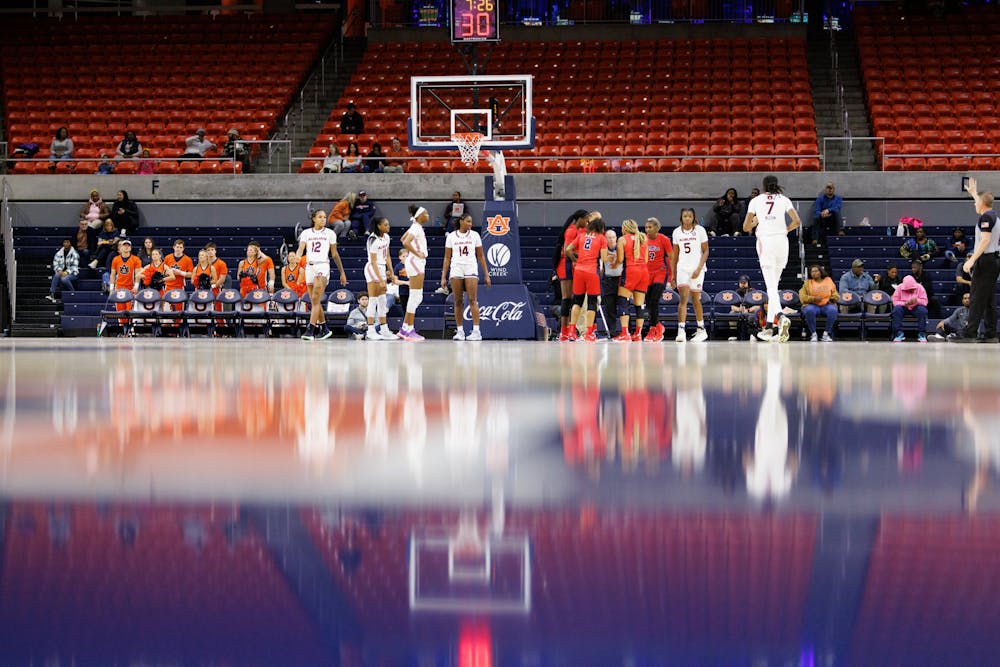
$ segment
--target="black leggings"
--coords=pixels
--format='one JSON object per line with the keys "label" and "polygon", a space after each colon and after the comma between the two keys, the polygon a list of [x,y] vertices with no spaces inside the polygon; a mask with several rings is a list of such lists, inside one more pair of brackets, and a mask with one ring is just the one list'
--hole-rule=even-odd
{"label": "black leggings", "polygon": [[648,322],[650,327],[656,326],[659,322],[659,304],[665,290],[665,283],[659,282],[651,282],[648,287],[645,304],[649,313]]}

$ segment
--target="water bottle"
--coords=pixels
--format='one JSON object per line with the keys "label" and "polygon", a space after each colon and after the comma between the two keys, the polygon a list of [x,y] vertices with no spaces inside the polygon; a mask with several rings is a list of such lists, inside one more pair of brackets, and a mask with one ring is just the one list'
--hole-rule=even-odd
{"label": "water bottle", "polygon": [[891,226],[887,225],[886,228],[886,235],[887,237],[891,237],[892,235],[892,231]]}

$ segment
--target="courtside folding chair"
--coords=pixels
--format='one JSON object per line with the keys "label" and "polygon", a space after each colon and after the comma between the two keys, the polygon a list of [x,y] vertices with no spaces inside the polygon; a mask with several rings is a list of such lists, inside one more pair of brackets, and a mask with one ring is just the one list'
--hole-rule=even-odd
{"label": "courtside folding chair", "polygon": [[798,317],[786,315],[789,319],[791,323],[790,331],[797,331],[800,336],[805,329],[805,321],[801,314],[801,306],[802,306],[798,292],[789,289],[779,290],[781,302],[782,314],[786,309],[799,311]]}
{"label": "courtside folding chair", "polygon": [[853,292],[840,293],[840,299],[838,303],[838,312],[837,323],[838,333],[852,330],[856,330],[860,339],[864,340],[864,320],[863,303]]}
{"label": "courtside folding chair", "polygon": [[223,288],[216,298],[216,303],[221,305],[222,311],[216,310],[216,316],[218,320],[218,325],[227,330],[231,336],[237,337],[243,334],[240,329],[240,315],[238,309],[242,301],[242,297],[239,290],[231,288]]}
{"label": "courtside folding chair", "polygon": [[731,329],[739,336],[741,325],[747,315],[739,310],[734,311],[733,307],[743,307],[743,298],[736,290],[722,290],[713,296],[712,319],[712,337],[716,339],[716,327],[721,323],[736,324],[736,328],[727,327],[727,338]]}
{"label": "courtside folding chair", "polygon": [[892,297],[882,290],[873,290],[866,293],[863,300],[863,336],[867,337],[869,330],[885,329],[891,336],[892,324]]}
{"label": "courtside folding chair", "polygon": [[207,336],[214,337],[216,323],[214,307],[215,301],[215,296],[212,290],[205,289],[192,292],[187,302],[186,308],[183,312],[183,319],[182,336],[190,337],[192,328],[199,330],[204,330]]}
{"label": "courtside folding chair", "polygon": [[109,294],[104,308],[101,312],[102,325],[118,327],[122,336],[128,333],[131,320],[130,310],[136,295],[129,289],[113,289]]}
{"label": "courtside folding chair", "polygon": [[270,321],[270,328],[272,335],[277,330],[289,329],[294,337],[299,335],[297,308],[299,298],[295,291],[286,288],[277,291],[272,295],[271,306],[267,316]]}
{"label": "courtside folding chair", "polygon": [[270,321],[268,317],[268,311],[271,300],[271,296],[266,289],[255,289],[244,296],[238,307],[238,327],[239,337],[244,337],[248,328],[258,336],[262,333],[266,336],[270,336]]}
{"label": "courtside folding chair", "polygon": [[328,328],[333,320],[338,326],[342,327],[346,324],[347,318],[354,303],[355,299],[353,292],[344,288],[339,288],[328,295],[326,308],[327,322]]}
{"label": "courtside folding chair", "polygon": [[156,337],[160,336],[159,319],[159,313],[161,305],[161,297],[159,291],[151,288],[139,289],[135,296],[130,313],[130,328],[132,333],[136,332],[137,327],[143,330],[148,329],[152,336]]}
{"label": "courtside folding chair", "polygon": [[[159,315],[160,321],[160,332],[162,336],[165,329],[173,332],[180,336],[184,334],[185,325],[183,314],[184,307],[188,299],[188,295],[184,289],[171,289],[164,292],[161,302],[161,307]],[[177,313],[173,316],[171,313]]]}

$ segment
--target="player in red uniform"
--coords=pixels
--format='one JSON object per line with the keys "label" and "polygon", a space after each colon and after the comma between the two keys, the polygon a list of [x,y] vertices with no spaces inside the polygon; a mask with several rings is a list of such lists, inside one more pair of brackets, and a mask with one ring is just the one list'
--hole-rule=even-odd
{"label": "player in red uniform", "polygon": [[569,327],[575,327],[586,296],[588,301],[587,326],[583,339],[588,342],[597,341],[595,320],[598,303],[601,292],[601,280],[597,261],[606,262],[610,261],[603,220],[598,216],[589,221],[585,232],[577,235],[574,241],[565,247],[567,257],[575,262],[573,277],[573,305],[570,319],[572,323]]}
{"label": "player in red uniform", "polygon": [[[648,254],[648,244],[646,234],[639,231],[636,221],[627,218],[622,224],[622,240],[618,245],[616,264],[624,264],[624,270],[620,279],[619,294],[622,300],[618,309],[621,323],[621,333],[612,340],[618,342],[634,341],[640,343],[642,327],[647,315],[645,304],[645,298],[650,279],[647,268]],[[629,300],[633,300],[636,323],[635,333],[630,335],[628,330],[629,316]]]}
{"label": "player in red uniform", "polygon": [[561,329],[559,341],[575,340],[576,336],[575,323],[571,324],[570,317],[573,301],[573,273],[572,260],[566,256],[566,247],[574,241],[578,234],[584,230],[589,218],[589,213],[582,209],[574,212],[565,222],[558,246],[554,254],[555,274],[560,283],[561,302],[560,307],[560,321]]}
{"label": "player in red uniform", "polygon": [[664,327],[659,322],[659,304],[666,287],[670,285],[672,278],[669,274],[669,260],[672,250],[672,244],[669,238],[664,234],[659,233],[661,225],[657,218],[649,217],[645,224],[645,230],[648,242],[648,254],[647,269],[650,279],[646,300],[648,305],[650,326],[645,341],[660,342],[664,340]]}

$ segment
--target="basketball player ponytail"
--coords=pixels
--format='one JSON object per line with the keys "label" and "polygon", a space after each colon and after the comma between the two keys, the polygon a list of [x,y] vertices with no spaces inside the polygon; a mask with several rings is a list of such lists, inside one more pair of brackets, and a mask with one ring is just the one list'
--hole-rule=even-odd
{"label": "basketball player ponytail", "polygon": [[643,232],[639,231],[638,226],[636,221],[631,219],[625,219],[622,224],[622,230],[624,234],[632,234],[635,238],[633,245],[633,259],[638,260],[642,255],[642,250],[641,246],[647,244],[647,235]]}

